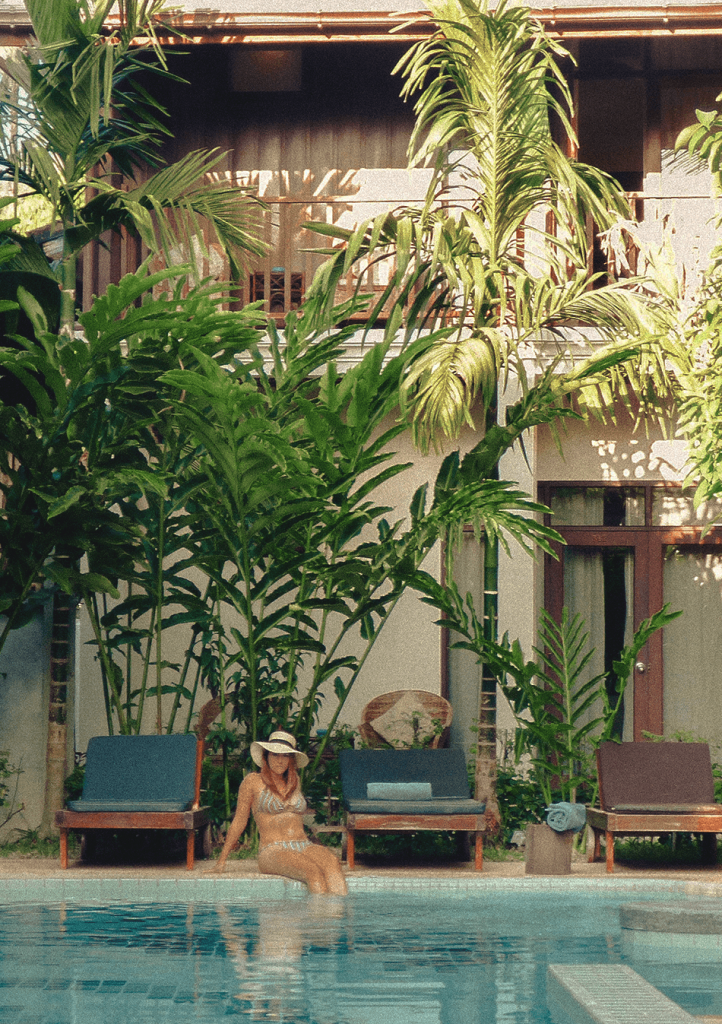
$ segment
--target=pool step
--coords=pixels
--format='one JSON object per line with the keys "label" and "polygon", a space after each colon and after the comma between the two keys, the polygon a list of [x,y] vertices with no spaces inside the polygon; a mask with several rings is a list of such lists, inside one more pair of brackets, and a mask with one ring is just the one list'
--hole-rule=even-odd
{"label": "pool step", "polygon": [[717,897],[684,902],[680,901],[647,902],[624,904],[620,907],[620,923],[622,927],[623,950],[632,954],[631,958],[660,963],[685,963],[722,962],[722,900]]}
{"label": "pool step", "polygon": [[557,1024],[699,1024],[698,1020],[625,965],[549,965],[547,972],[547,999],[552,1019]]}

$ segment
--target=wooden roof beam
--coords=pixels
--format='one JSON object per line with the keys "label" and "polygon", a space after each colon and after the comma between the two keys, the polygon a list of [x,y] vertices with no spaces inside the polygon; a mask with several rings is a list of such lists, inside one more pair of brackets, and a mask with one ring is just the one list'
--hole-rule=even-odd
{"label": "wooden roof beam", "polygon": [[[173,16],[167,21],[183,35],[163,38],[165,45],[238,44],[266,46],[342,43],[410,43],[425,37],[434,29],[427,15],[387,14],[382,12],[241,14],[204,10]],[[567,39],[722,34],[722,3],[684,6],[651,5],[635,7],[555,7],[539,8],[534,12],[550,34],[558,38]],[[29,17],[23,12],[0,13],[0,45],[21,45],[30,31]]]}

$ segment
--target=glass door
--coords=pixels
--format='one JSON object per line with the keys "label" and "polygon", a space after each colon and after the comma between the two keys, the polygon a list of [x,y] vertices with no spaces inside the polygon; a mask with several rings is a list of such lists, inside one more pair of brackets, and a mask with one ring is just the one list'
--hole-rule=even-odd
{"label": "glass door", "polygon": [[[608,673],[641,622],[649,613],[648,562],[648,537],[645,527],[647,502],[644,487],[550,484],[541,490],[540,499],[550,506],[554,514],[547,520],[567,541],[555,549],[556,558],[545,556],[545,608],[559,622],[565,605],[571,615],[580,614],[594,652],[588,667],[589,676]],[[628,681],[623,701],[616,719],[614,732],[619,739],[630,740],[640,737],[640,730],[651,727],[649,692],[655,677],[654,659],[648,650],[640,656],[632,678]],[[614,680],[609,680],[609,699],[615,702]]]}
{"label": "glass door", "polygon": [[641,741],[646,733],[661,735],[684,732],[722,745],[722,527],[714,525],[722,505],[694,507],[693,495],[678,486],[659,484],[628,485],[548,483],[540,486],[539,498],[554,511],[546,521],[557,529],[567,543],[556,547],[557,558],[545,557],[545,608],[559,621],[564,606],[584,616],[595,651],[593,667],[596,672],[608,671],[614,657],[630,640],[642,621],[665,605],[684,614],[652,638],[640,653],[626,693],[624,712],[616,724],[619,737]]}

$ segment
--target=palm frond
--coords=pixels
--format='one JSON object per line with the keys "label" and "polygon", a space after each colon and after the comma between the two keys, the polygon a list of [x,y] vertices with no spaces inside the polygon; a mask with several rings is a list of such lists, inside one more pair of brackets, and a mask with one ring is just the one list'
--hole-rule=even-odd
{"label": "palm frond", "polygon": [[427,349],[412,362],[401,388],[401,406],[403,414],[412,416],[415,442],[425,451],[439,435],[451,438],[457,437],[464,423],[474,427],[470,408],[481,393],[484,405],[492,400],[500,368],[500,339],[496,331],[476,331],[460,337],[454,327],[439,332]]}
{"label": "palm frond", "polygon": [[[50,4],[33,0],[28,7],[40,45],[40,52],[32,51],[3,62],[2,69],[19,84],[25,98],[12,103],[7,100],[0,106],[0,117],[12,123],[13,131],[3,133],[2,145],[4,158],[20,165],[29,158],[22,150],[28,141],[42,147],[66,168],[67,177],[78,180],[111,157],[126,176],[144,164],[157,162],[157,144],[168,131],[161,121],[164,110],[143,87],[140,76],[148,72],[174,78],[165,66],[164,55],[155,35],[155,20],[167,6],[162,0],[131,1],[120,4],[121,24],[110,34],[104,24],[114,5],[108,0],[91,5],[70,0],[59,0]],[[143,35],[151,41],[151,47],[131,49],[134,40]]]}
{"label": "palm frond", "polygon": [[[615,365],[593,375],[580,399],[582,407],[611,405],[612,388],[625,388],[649,358],[645,347],[628,345],[653,326],[655,307],[636,280],[606,287],[591,287],[587,263],[587,225],[590,217],[605,232],[631,216],[619,184],[603,172],[568,158],[551,131],[552,114],[569,141],[574,144],[571,95],[560,62],[572,59],[561,45],[548,37],[526,7],[499,3],[493,11],[473,0],[426,0],[438,32],[414,45],[394,69],[404,77],[402,96],[415,99],[416,122],[409,148],[410,165],[431,164],[431,181],[420,209],[405,208],[337,237],[345,244],[318,273],[311,290],[332,289],[361,260],[396,259],[388,287],[368,315],[371,323],[383,312],[389,326],[406,325],[405,343],[423,329],[434,331],[435,342],[410,364],[404,385],[404,409],[412,418],[417,442],[426,448],[439,436],[452,436],[470,421],[472,403],[478,400],[482,416],[498,382],[505,385],[510,369],[517,371],[525,397],[530,390],[518,351],[523,343],[558,337],[556,370],[575,365],[591,348],[578,328],[569,344],[560,341],[569,324],[593,327],[594,342],[617,339],[617,349],[637,361],[629,376]],[[568,378],[559,393],[549,386],[534,411],[547,422],[562,408],[563,394],[584,387],[581,378]]]}
{"label": "palm frond", "polygon": [[229,256],[234,274],[238,273],[248,253],[261,255],[265,250],[257,235],[258,218],[262,205],[256,198],[236,187],[230,187],[206,179],[226,154],[216,151],[194,151],[176,163],[165,167],[138,186],[127,191],[115,188],[104,180],[92,180],[87,183],[100,192],[77,212],[78,225],[66,232],[68,244],[77,252],[92,238],[109,229],[118,230],[122,225],[140,235],[151,250],[164,252],[168,260],[172,248],[182,239],[189,248],[188,259],[193,260],[194,250],[193,239],[203,247],[203,221],[207,223]]}
{"label": "palm frond", "polygon": [[[51,4],[42,0],[26,0],[25,6],[32,22],[35,35],[41,47],[48,48],[64,45],[70,42],[77,42],[82,35],[81,30],[82,23],[79,14],[79,7],[75,0],[54,0]],[[104,4],[98,6],[109,6],[108,0]]]}

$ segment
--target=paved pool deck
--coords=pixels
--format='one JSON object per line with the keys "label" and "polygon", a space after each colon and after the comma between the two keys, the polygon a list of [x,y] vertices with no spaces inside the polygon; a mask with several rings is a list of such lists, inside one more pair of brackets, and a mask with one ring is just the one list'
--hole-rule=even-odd
{"label": "paved pool deck", "polygon": [[[526,875],[524,860],[496,861],[486,857],[482,873],[475,872],[471,864],[454,862],[410,865],[387,864],[377,861],[365,863],[357,858],[356,868],[347,877],[392,882],[396,879],[411,878],[433,884],[434,880],[479,878],[484,880],[523,878],[531,880],[548,878],[609,881],[610,885],[619,880],[654,879],[695,883],[722,895],[722,865],[693,867],[649,867],[616,863],[614,872],[608,875],[604,862],[590,863],[580,858],[573,862],[571,875],[559,876]],[[0,883],[5,879],[94,878],[194,878],[209,874],[216,877],[237,878],[269,878],[259,874],[257,863],[254,859],[231,859],[220,876],[214,871],[215,860],[197,860],[192,872],[187,871],[184,859],[168,863],[139,864],[95,865],[72,859],[67,870],[61,870],[58,860],[46,858],[0,857]]]}

